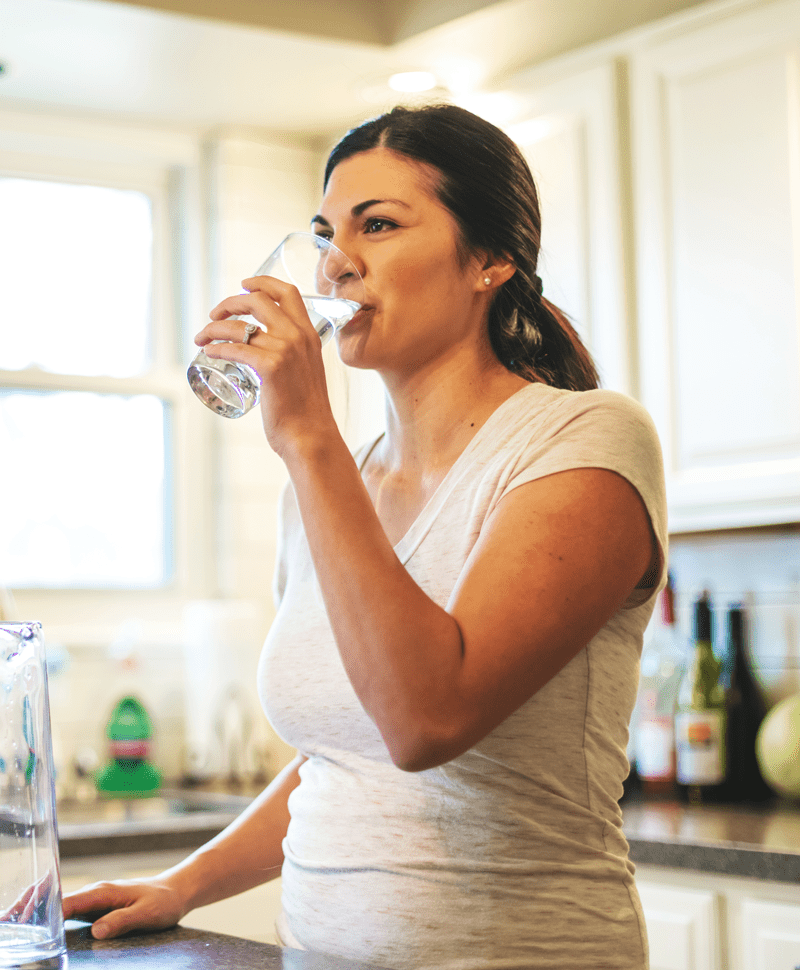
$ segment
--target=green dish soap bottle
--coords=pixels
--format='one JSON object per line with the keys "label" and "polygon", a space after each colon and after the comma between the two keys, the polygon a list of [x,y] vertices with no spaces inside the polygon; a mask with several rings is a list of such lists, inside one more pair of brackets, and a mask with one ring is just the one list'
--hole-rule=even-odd
{"label": "green dish soap bottle", "polygon": [[139,700],[132,696],[126,696],[116,705],[106,729],[109,744],[110,762],[97,772],[96,787],[100,793],[107,796],[127,799],[151,797],[161,786],[161,773],[148,761],[152,731],[152,723],[146,710]]}

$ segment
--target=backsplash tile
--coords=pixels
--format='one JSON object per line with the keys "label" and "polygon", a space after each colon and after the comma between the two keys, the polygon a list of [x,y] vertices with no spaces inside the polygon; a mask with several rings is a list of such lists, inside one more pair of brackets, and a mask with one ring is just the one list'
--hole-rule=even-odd
{"label": "backsplash tile", "polygon": [[[743,603],[747,613],[752,662],[770,705],[800,689],[800,527],[792,525],[783,528],[742,530],[672,536],[670,543],[670,566],[676,590],[676,621],[687,645],[692,635],[692,605],[703,590],[709,590],[715,614],[715,645],[721,648],[725,635],[725,613],[732,603]],[[659,622],[656,614],[651,627]]]}

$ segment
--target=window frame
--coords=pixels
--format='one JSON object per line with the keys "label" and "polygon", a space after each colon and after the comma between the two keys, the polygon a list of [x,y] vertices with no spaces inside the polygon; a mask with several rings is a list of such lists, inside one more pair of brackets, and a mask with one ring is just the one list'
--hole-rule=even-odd
{"label": "window frame", "polygon": [[49,117],[0,110],[0,176],[137,190],[151,198],[153,219],[153,252],[151,366],[139,377],[66,375],[30,368],[23,370],[0,370],[0,384],[4,389],[86,391],[126,395],[153,394],[165,403],[168,415],[165,445],[169,451],[165,529],[165,581],[157,586],[128,589],[116,587],[28,587],[10,590],[19,609],[29,616],[47,614],[56,602],[68,596],[73,603],[113,616],[120,608],[151,611],[154,602],[210,596],[216,592],[214,561],[215,534],[213,528],[193,528],[193,523],[213,523],[213,416],[198,405],[188,387],[184,373],[192,351],[191,337],[207,315],[207,259],[203,198],[205,178],[202,145],[190,134],[62,116]]}

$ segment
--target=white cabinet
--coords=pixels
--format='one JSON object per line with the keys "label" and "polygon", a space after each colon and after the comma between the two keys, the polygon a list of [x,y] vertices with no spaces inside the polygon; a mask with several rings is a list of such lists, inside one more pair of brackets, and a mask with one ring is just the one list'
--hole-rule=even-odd
{"label": "white cabinet", "polygon": [[719,933],[718,902],[716,894],[710,891],[680,888],[636,880],[646,921],[650,951],[650,970],[717,970],[721,967]]}
{"label": "white cabinet", "polygon": [[656,421],[665,452],[671,531],[776,523],[800,519],[800,334],[798,306],[800,287],[800,4],[795,0],[734,9],[720,6],[716,18],[642,44],[630,59],[638,312],[639,396]]}
{"label": "white cabinet", "polygon": [[800,965],[800,885],[757,879],[646,865],[636,865],[636,881],[644,912],[650,946],[651,970],[796,970]]}
{"label": "white cabinet", "polygon": [[796,970],[800,965],[800,906],[749,899],[742,902],[741,943],[745,966],[751,970]]}
{"label": "white cabinet", "polygon": [[603,386],[628,393],[632,392],[629,320],[625,283],[617,95],[617,65],[612,62],[585,68],[555,79],[533,69],[514,78],[513,89],[521,105],[517,122],[506,129],[523,151],[532,170],[539,194],[542,220],[542,235],[539,266],[546,296],[568,314],[596,360]]}

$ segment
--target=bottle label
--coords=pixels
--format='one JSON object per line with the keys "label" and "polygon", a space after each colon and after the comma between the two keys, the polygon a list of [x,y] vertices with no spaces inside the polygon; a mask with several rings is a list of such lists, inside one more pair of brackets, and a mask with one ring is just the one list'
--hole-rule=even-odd
{"label": "bottle label", "polygon": [[677,779],[679,783],[687,785],[708,785],[719,784],[724,781],[725,775],[724,740],[724,712],[719,710],[708,710],[700,712],[684,712],[676,714],[675,723],[677,758]]}
{"label": "bottle label", "polygon": [[672,718],[652,716],[642,718],[637,727],[637,734],[635,747],[637,771],[642,779],[669,779],[674,777],[674,732]]}

